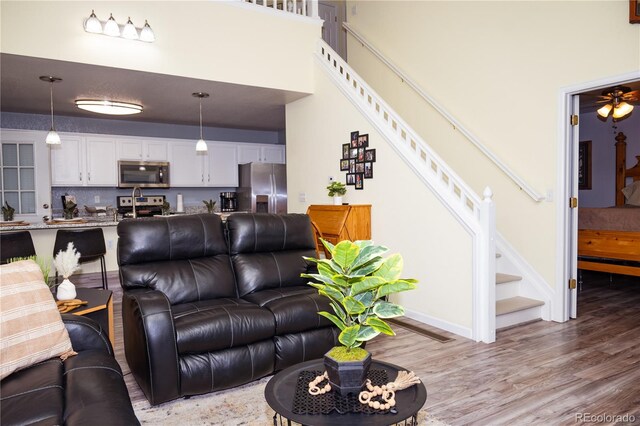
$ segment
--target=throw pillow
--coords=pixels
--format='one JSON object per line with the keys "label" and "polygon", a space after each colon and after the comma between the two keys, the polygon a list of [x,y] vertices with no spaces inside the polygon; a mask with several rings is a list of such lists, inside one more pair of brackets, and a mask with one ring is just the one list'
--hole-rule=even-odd
{"label": "throw pillow", "polygon": [[0,380],[17,370],[22,369],[50,358],[58,356],[63,360],[74,353],[68,333],[63,323],[52,294],[45,282],[39,266],[32,260],[24,260],[0,266]]}
{"label": "throw pillow", "polygon": [[621,190],[625,196],[626,200],[626,203],[632,205],[636,206],[640,206],[640,181],[636,181]]}

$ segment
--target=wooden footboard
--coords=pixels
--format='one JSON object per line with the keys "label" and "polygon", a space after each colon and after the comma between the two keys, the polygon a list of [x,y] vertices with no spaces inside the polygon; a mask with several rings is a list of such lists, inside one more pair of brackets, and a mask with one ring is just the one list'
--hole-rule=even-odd
{"label": "wooden footboard", "polygon": [[[634,266],[599,262],[598,259],[603,259],[617,261],[640,262],[640,232],[611,231],[589,230],[578,230],[578,268],[580,269],[614,273],[626,275],[640,276],[640,266]],[[585,257],[595,259],[584,259]]]}

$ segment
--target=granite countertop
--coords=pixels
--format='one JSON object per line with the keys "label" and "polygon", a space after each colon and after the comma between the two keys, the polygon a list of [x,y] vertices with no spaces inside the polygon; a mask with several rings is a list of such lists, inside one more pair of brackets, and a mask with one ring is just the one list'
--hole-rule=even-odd
{"label": "granite countertop", "polygon": [[[84,219],[86,222],[75,223],[71,222],[67,223],[63,222],[56,223],[46,222],[38,222],[28,223],[27,225],[5,226],[0,226],[0,232],[8,231],[27,230],[59,229],[68,228],[106,227],[117,226],[120,221],[125,220],[138,220],[131,218],[119,219],[118,221],[114,221],[112,217],[105,217],[83,216],[76,219]],[[237,213],[247,213],[243,211],[239,211],[235,212],[215,212],[215,214],[219,215],[224,222],[229,215]],[[183,213],[175,213],[171,215],[195,214],[204,213],[201,211],[187,211]]]}

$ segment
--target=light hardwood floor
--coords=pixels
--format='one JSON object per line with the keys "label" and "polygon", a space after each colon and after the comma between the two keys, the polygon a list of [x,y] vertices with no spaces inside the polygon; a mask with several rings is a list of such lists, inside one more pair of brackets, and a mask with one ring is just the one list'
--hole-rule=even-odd
{"label": "light hardwood floor", "polygon": [[[426,406],[432,415],[452,425],[512,425],[535,424],[543,425],[608,424],[640,424],[640,278],[613,276],[613,283],[609,283],[609,274],[588,273],[579,296],[579,319],[563,323],[539,321],[499,332],[495,344],[477,343],[434,328],[426,328],[455,339],[446,343],[441,343],[396,326],[397,336],[378,338],[367,346],[375,358],[403,366],[419,375],[427,387],[428,395]],[[145,398],[129,372],[122,343],[121,294],[117,273],[109,273],[110,289],[114,291],[116,358],[122,367],[132,400],[136,401]],[[73,280],[79,285],[99,286],[99,274],[86,274]],[[635,416],[631,422],[611,417],[602,422],[594,422],[596,415],[621,416]]]}

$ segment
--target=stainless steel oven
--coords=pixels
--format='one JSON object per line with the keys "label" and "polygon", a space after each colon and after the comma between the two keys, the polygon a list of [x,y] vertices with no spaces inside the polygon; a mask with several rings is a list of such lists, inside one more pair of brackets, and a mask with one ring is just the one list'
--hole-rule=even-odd
{"label": "stainless steel oven", "polygon": [[118,187],[123,188],[131,188],[136,186],[144,188],[167,188],[170,186],[169,181],[169,162],[148,162],[126,161],[118,161]]}

